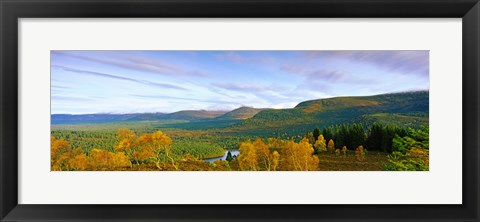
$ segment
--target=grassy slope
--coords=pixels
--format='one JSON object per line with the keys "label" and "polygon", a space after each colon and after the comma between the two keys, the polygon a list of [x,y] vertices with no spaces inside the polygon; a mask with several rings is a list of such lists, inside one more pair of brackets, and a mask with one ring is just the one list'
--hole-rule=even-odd
{"label": "grassy slope", "polygon": [[266,109],[255,108],[249,107],[240,107],[240,108],[233,110],[218,117],[216,118],[219,120],[244,120],[250,118],[254,116],[261,111]]}
{"label": "grassy slope", "polygon": [[252,117],[230,128],[233,131],[260,132],[269,130],[282,132],[281,130],[290,132],[310,130],[315,127],[323,127],[345,123],[361,123],[368,125],[376,121],[387,123],[397,124],[401,126],[417,127],[423,124],[428,124],[428,117],[429,109],[428,102],[429,100],[427,91],[416,92],[389,94],[361,97],[341,97],[308,101],[298,104],[295,108],[289,109],[278,109],[264,110]]}

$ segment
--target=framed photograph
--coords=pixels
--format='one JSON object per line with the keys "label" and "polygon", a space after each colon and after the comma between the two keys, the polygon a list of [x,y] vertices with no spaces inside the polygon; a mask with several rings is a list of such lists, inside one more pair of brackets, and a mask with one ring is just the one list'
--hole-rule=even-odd
{"label": "framed photograph", "polygon": [[235,221],[362,221],[369,220],[402,221],[478,221],[478,201],[479,145],[478,141],[479,9],[478,1],[335,1],[325,0],[303,1],[162,1],[95,1],[83,0],[47,1],[1,1],[1,97],[0,127],[1,153],[0,221],[92,221],[107,220],[146,221]]}

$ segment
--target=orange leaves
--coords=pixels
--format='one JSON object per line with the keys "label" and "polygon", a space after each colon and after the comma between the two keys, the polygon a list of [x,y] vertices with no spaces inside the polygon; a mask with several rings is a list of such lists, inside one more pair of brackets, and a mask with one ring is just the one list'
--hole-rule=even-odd
{"label": "orange leaves", "polygon": [[153,142],[157,145],[163,146],[168,145],[170,145],[172,142],[171,138],[162,132],[163,131],[158,130],[152,134],[152,138]]}
{"label": "orange leaves", "polygon": [[257,155],[255,147],[250,141],[240,143],[240,148],[239,146],[240,154],[237,159],[238,159],[240,169],[243,170],[252,171],[256,171],[258,166]]}
{"label": "orange leaves", "polygon": [[173,162],[173,159],[170,154],[171,146],[172,141],[170,137],[165,134],[161,131],[157,131],[151,134],[144,134],[138,137],[133,131],[123,128],[118,130],[117,135],[117,139],[118,141],[115,147],[115,151],[119,152],[124,154],[130,162],[138,164],[142,162],[149,161],[154,161],[159,169],[161,169],[160,162],[165,162],[168,158],[172,163],[175,168],[176,167]]}
{"label": "orange leaves", "polygon": [[119,170],[130,167],[131,165],[130,161],[129,160],[125,155],[123,152],[117,152],[115,153],[104,150],[98,149],[93,149],[87,159],[88,164],[88,168],[92,170]]}
{"label": "orange leaves", "polygon": [[274,152],[271,155],[272,162],[272,166],[271,166],[273,171],[276,171],[279,165],[280,158],[280,154],[276,151],[272,151]]}
{"label": "orange leaves", "polygon": [[271,157],[269,149],[262,139],[258,138],[254,141],[253,146],[255,147],[257,156],[257,162],[260,166],[262,168],[266,170],[270,171],[272,162],[271,161]]}
{"label": "orange leaves", "polygon": [[326,148],[328,148],[328,152],[331,153],[333,153],[335,149],[335,147],[334,142],[331,138],[328,143],[328,147]]}
{"label": "orange leaves", "polygon": [[72,149],[70,144],[66,141],[62,139],[58,140],[54,137],[52,135],[51,140],[51,166],[52,170],[57,170],[55,171],[64,170],[68,170],[68,159],[70,158]]}
{"label": "orange leaves", "polygon": [[120,128],[117,132],[117,139],[128,139],[133,140],[137,137],[134,131],[130,130],[126,128]]}
{"label": "orange leaves", "polygon": [[326,152],[327,150],[326,141],[323,136],[322,134],[320,135],[319,135],[314,145],[315,149],[316,149],[317,153]]}
{"label": "orange leaves", "polygon": [[314,150],[308,140],[305,138],[297,144],[293,140],[288,141],[284,149],[283,161],[285,170],[303,171],[318,170],[319,168],[319,160],[317,156],[313,154]]}
{"label": "orange leaves", "polygon": [[83,171],[89,169],[88,157],[84,153],[82,154],[76,155],[74,158],[69,160],[70,169],[72,170]]}
{"label": "orange leaves", "polygon": [[177,167],[169,153],[172,141],[170,137],[160,131],[155,132],[152,134],[145,134],[139,137],[133,131],[126,129],[119,129],[117,135],[117,142],[114,148],[115,152],[110,152],[103,149],[92,149],[89,153],[85,153],[82,149],[78,148],[73,150],[70,144],[66,141],[62,139],[58,140],[52,136],[51,139],[51,169],[55,171],[84,170],[124,170],[132,167],[132,163],[147,162],[153,160],[158,168],[161,159],[165,162],[167,157],[175,169]]}
{"label": "orange leaves", "polygon": [[365,159],[365,153],[364,148],[361,144],[360,146],[356,148],[355,155],[357,160],[361,161]]}

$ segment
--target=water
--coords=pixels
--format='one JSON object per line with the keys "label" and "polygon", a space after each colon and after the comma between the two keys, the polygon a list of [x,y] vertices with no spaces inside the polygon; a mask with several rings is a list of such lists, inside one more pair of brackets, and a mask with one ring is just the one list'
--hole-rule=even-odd
{"label": "water", "polygon": [[[214,162],[216,160],[225,160],[227,156],[228,152],[227,150],[224,155],[220,157],[212,158],[202,159],[206,162]],[[239,150],[230,150],[230,151],[233,157],[234,156],[238,156],[240,152]]]}

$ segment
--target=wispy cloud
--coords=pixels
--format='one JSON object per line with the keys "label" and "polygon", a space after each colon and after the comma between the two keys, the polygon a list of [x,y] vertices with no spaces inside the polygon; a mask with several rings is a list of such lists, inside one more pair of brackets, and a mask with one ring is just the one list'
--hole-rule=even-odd
{"label": "wispy cloud", "polygon": [[62,89],[70,89],[70,87],[55,85],[54,85],[52,83],[51,88]]}
{"label": "wispy cloud", "polygon": [[320,59],[323,61],[327,62],[332,59],[341,59],[355,62],[368,63],[388,71],[395,71],[404,74],[419,74],[428,76],[429,72],[429,52],[427,51],[390,50],[381,50],[367,51],[361,50],[363,51],[306,51],[305,54],[306,58],[313,59]]}
{"label": "wispy cloud", "polygon": [[98,99],[98,98],[91,97],[85,98],[87,97],[72,96],[68,96],[52,95],[51,97],[53,101],[57,100],[60,101],[94,101]]}
{"label": "wispy cloud", "polygon": [[216,83],[212,83],[213,86],[228,90],[234,91],[251,92],[266,91],[264,90],[275,91],[282,91],[288,89],[288,87],[272,84],[268,85],[257,83],[248,83],[228,82],[218,82]]}
{"label": "wispy cloud", "polygon": [[164,75],[177,75],[184,76],[205,77],[209,75],[201,71],[195,70],[188,70],[180,67],[173,64],[168,63],[155,58],[136,56],[131,54],[111,53],[99,54],[95,56],[90,55],[86,54],[78,54],[70,52],[58,51],[52,51],[52,54],[94,62],[128,69],[132,70],[152,73]]}
{"label": "wispy cloud", "polygon": [[205,99],[191,98],[177,97],[173,96],[155,95],[147,95],[131,94],[131,96],[141,98],[157,99],[176,100],[192,101],[208,103],[217,104],[215,103],[230,104],[237,104],[239,103],[228,101],[224,101],[220,99]]}
{"label": "wispy cloud", "polygon": [[123,80],[142,84],[157,87],[170,89],[183,90],[188,91],[188,90],[182,87],[171,84],[158,83],[150,81],[136,79],[125,77],[109,74],[103,73],[84,70],[75,69],[67,67],[52,65],[52,67],[60,69],[65,71],[77,73],[90,75],[119,80]]}
{"label": "wispy cloud", "polygon": [[227,51],[229,52],[223,52],[218,54],[216,57],[221,60],[227,60],[235,63],[242,64],[246,64],[251,63],[256,64],[254,63],[263,64],[273,64],[276,62],[274,58],[270,57],[260,56],[251,56],[253,55],[247,56],[243,55],[243,54],[232,51]]}

